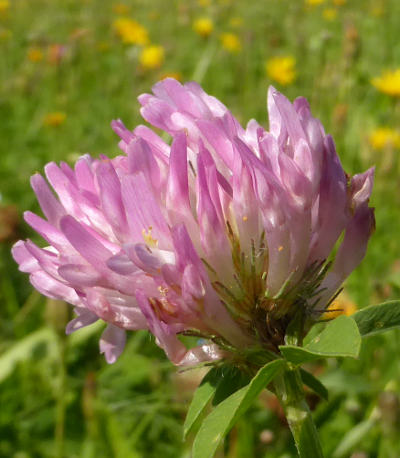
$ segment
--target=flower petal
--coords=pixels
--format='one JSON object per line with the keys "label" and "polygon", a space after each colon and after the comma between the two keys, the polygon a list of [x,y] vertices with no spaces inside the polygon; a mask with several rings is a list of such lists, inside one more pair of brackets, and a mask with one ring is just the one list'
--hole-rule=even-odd
{"label": "flower petal", "polygon": [[106,327],[106,328],[101,337],[100,342],[100,353],[104,354],[106,361],[110,364],[115,363],[118,358],[121,354],[125,346],[126,340],[126,331],[111,324]]}

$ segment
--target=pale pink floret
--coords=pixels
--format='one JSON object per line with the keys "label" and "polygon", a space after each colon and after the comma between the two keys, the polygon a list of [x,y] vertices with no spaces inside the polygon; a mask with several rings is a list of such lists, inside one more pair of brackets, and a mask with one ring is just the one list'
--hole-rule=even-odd
{"label": "pale pink floret", "polygon": [[[44,173],[59,198],[53,194],[42,175],[33,175],[31,182],[46,220],[27,211],[24,218],[49,244],[42,249],[29,241],[19,241],[12,250],[21,271],[28,272],[33,286],[47,296],[74,304],[77,316],[67,327],[68,334],[101,318],[108,323],[100,342],[100,349],[110,364],[116,360],[125,345],[125,330],[149,329],[172,362],[181,366],[222,359],[228,347],[244,350],[258,345],[261,328],[254,320],[256,306],[269,308],[284,286],[299,286],[311,267],[327,260],[343,230],[345,234],[331,269],[318,285],[321,289],[311,303],[301,298],[310,316],[324,309],[343,281],[363,258],[374,225],[373,210],[367,206],[373,183],[373,169],[355,176],[349,181],[339,161],[332,138],[326,134],[320,122],[312,116],[307,101],[300,97],[293,104],[272,87],[268,92],[269,133],[253,119],[244,130],[228,109],[216,99],[208,95],[195,83],[181,84],[170,78],[155,84],[153,95],[145,94],[139,97],[143,118],[172,136],[171,147],[146,126],[138,126],[132,133],[118,120],[111,125],[121,139],[119,146],[125,154],[112,159],[82,156],[72,170],[66,163],[46,165]],[[179,333],[191,333],[214,340],[188,351],[178,338]]]}

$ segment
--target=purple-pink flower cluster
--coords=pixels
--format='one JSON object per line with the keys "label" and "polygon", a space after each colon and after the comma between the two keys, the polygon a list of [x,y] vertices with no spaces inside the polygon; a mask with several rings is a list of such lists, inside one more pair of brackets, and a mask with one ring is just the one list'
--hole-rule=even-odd
{"label": "purple-pink flower cluster", "polygon": [[[45,217],[25,212],[26,222],[45,239],[48,245],[42,249],[30,241],[19,241],[12,250],[21,271],[29,273],[32,285],[46,296],[64,300],[74,305],[77,317],[68,324],[67,334],[101,319],[108,323],[99,343],[108,362],[114,362],[124,347],[126,330],[149,329],[174,364],[187,365],[223,358],[229,349],[239,352],[254,348],[276,349],[283,339],[287,327],[299,309],[308,321],[317,320],[345,279],[363,258],[374,223],[373,210],[367,206],[373,183],[373,169],[350,178],[343,171],[332,140],[319,121],[312,116],[307,101],[300,97],[292,103],[272,87],[268,94],[269,132],[252,119],[244,129],[224,105],[193,82],[183,85],[172,79],[166,79],[154,85],[153,94],[140,95],[141,113],[145,120],[172,136],[171,146],[149,128],[141,124],[131,132],[118,120],[111,125],[121,139],[119,146],[124,153],[112,159],[102,156],[98,160],[86,155],[78,160],[73,169],[65,163],[49,163],[45,168],[46,177],[57,197],[40,174],[33,175],[31,182]],[[208,340],[188,351],[181,341],[179,334],[196,335]],[[327,262],[342,232],[343,238],[332,262]]]}

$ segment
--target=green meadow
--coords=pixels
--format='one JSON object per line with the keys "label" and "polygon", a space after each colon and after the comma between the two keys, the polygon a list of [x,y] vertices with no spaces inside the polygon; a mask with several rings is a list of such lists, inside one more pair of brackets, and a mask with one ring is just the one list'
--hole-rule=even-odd
{"label": "green meadow", "polygon": [[[22,219],[25,209],[41,213],[28,179],[50,161],[73,163],[82,154],[115,156],[119,154],[118,139],[110,127],[111,120],[121,118],[129,129],[142,122],[137,95],[150,91],[153,84],[167,76],[200,82],[206,91],[222,100],[244,125],[253,117],[267,128],[266,93],[270,83],[292,100],[298,96],[307,96],[313,112],[333,136],[345,170],[351,175],[377,166],[372,200],[377,223],[365,260],[348,279],[339,306],[345,314],[365,306],[400,297],[400,71],[400,21],[400,1],[394,0],[31,0],[0,0],[0,457],[27,458],[123,458],[190,457],[190,441],[182,441],[182,426],[190,400],[205,371],[177,372],[147,332],[131,332],[123,355],[114,365],[107,365],[97,346],[104,324],[98,323],[65,337],[64,327],[72,317],[72,307],[43,297],[30,286],[27,275],[19,272],[10,254],[11,245],[21,238],[39,239]],[[307,367],[330,389],[329,401],[322,401],[310,391],[308,396],[327,457],[396,458],[400,457],[400,330],[366,339],[359,360],[332,360]],[[277,401],[267,391],[231,432],[218,457],[295,457],[295,448]]]}

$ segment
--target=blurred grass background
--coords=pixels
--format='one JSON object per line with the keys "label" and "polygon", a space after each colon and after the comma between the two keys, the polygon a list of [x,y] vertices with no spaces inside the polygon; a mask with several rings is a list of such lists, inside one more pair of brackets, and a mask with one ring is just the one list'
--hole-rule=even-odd
{"label": "blurred grass background", "polygon": [[[334,137],[346,171],[352,175],[376,164],[376,182],[372,202],[376,209],[377,226],[366,259],[347,282],[340,304],[346,311],[400,296],[400,41],[400,2],[394,0],[139,0],[0,0],[0,445],[0,457],[190,457],[190,445],[181,442],[183,420],[191,396],[202,375],[197,370],[178,374],[146,332],[133,333],[119,362],[108,367],[97,351],[101,325],[93,325],[67,338],[63,331],[71,313],[68,306],[43,298],[31,289],[26,275],[19,273],[9,253],[12,243],[19,238],[36,237],[21,220],[23,210],[39,211],[28,178],[50,161],[75,161],[82,153],[118,155],[117,139],[110,128],[110,120],[121,117],[130,129],[141,121],[136,97],[161,78],[171,75],[183,81],[195,79],[210,93],[221,99],[243,123],[253,117],[266,126],[266,90],[271,83],[292,99],[301,94],[309,99],[313,112]],[[309,393],[327,457],[400,457],[400,332],[367,339],[359,361],[331,361],[310,367],[332,391],[329,402],[321,402]],[[295,457],[290,435],[275,400],[266,393],[232,432],[219,456],[238,457]]]}

